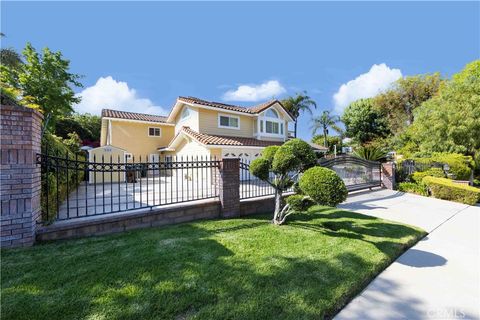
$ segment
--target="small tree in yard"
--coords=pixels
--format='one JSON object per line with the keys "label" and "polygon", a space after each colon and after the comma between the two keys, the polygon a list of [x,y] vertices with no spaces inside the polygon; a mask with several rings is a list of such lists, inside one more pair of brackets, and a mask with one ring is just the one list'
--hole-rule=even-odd
{"label": "small tree in yard", "polygon": [[273,220],[273,224],[281,225],[289,214],[288,209],[288,205],[282,207],[282,201],[283,193],[294,184],[294,179],[302,172],[316,164],[316,156],[309,144],[299,139],[293,139],[280,146],[270,146],[264,149],[262,156],[252,161],[250,165],[250,172],[257,177],[264,181],[268,182],[275,190],[275,208]]}

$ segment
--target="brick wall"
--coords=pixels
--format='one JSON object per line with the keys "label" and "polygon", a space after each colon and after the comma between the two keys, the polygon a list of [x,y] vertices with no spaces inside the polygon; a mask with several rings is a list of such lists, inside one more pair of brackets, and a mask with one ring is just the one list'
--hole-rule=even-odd
{"label": "brick wall", "polygon": [[385,162],[387,163],[382,163],[382,176],[381,174],[382,180],[382,187],[389,189],[395,189],[396,184],[395,179],[395,163],[393,162]]}
{"label": "brick wall", "polygon": [[35,158],[41,147],[41,125],[43,117],[40,113],[29,108],[14,106],[2,106],[0,108],[0,130],[1,136],[0,140],[1,150],[0,158],[1,168],[0,182],[1,198],[1,218],[0,223],[2,247],[25,246],[32,245],[35,240],[36,225],[40,217],[40,190],[41,186],[40,175],[40,166],[36,165]]}
{"label": "brick wall", "polygon": [[221,204],[222,216],[225,217],[234,217],[240,215],[240,200],[239,185],[240,181],[239,172],[239,159],[222,159],[220,163],[219,173],[219,196]]}

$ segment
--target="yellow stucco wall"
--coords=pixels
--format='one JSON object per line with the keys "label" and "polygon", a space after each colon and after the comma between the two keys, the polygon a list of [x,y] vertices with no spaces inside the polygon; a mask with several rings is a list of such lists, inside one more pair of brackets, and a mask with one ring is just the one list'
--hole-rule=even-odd
{"label": "yellow stucco wall", "polygon": [[[234,114],[229,114],[225,112],[211,110],[205,109],[199,109],[199,132],[204,133],[215,135],[233,136],[246,137],[253,137],[253,123],[254,117],[240,115]],[[231,116],[239,117],[240,123],[240,129],[218,128],[218,115],[223,114]]]}
{"label": "yellow stucco wall", "polygon": [[179,145],[176,149],[176,156],[178,157],[183,156],[194,157],[198,156],[198,157],[202,156],[204,157],[210,155],[210,150],[193,140],[188,141],[184,139]]}
{"label": "yellow stucco wall", "polygon": [[[196,108],[189,106],[184,106],[177,115],[175,119],[175,133],[177,133],[183,126],[188,127],[189,127],[193,130],[198,132],[199,130],[199,113],[198,108]],[[189,110],[189,115],[186,119],[181,119],[181,115],[183,111],[186,108],[190,109]]]}
{"label": "yellow stucco wall", "polygon": [[[174,127],[160,124],[111,120],[111,128],[112,132],[111,137],[111,145],[125,150],[133,155],[137,159],[142,155],[142,159],[151,154],[158,153],[156,148],[167,146],[174,136]],[[161,137],[152,137],[148,135],[148,127],[157,127],[161,128]],[[103,138],[104,134],[106,137],[106,132],[102,135],[102,142],[104,146],[106,142],[106,138]]]}
{"label": "yellow stucco wall", "polygon": [[106,119],[102,119],[101,126],[100,144],[100,146],[103,146],[107,144],[106,141],[107,132],[108,120]]}

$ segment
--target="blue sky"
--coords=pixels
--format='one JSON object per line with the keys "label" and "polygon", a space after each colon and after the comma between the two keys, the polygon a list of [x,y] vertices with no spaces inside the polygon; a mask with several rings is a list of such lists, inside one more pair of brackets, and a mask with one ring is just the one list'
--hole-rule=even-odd
{"label": "blue sky", "polygon": [[[360,97],[372,95],[383,89],[400,76],[437,72],[449,76],[480,56],[480,2],[294,2],[210,2],[204,3],[194,2],[1,2],[1,31],[8,36],[2,40],[2,47],[13,47],[20,51],[28,40],[38,49],[48,46],[51,50],[60,50],[71,62],[71,71],[84,75],[82,81],[85,88],[75,90],[85,98],[77,110],[99,112],[103,106],[141,112],[166,113],[179,95],[190,96],[242,105],[253,105],[274,97],[280,98],[305,89],[319,106],[315,114],[327,109],[340,113],[348,102]],[[299,123],[300,137],[310,139],[310,115],[303,115]]]}

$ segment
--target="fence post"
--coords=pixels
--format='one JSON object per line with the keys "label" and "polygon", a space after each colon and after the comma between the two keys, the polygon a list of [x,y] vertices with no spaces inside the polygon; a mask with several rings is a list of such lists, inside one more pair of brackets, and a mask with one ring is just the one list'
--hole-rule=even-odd
{"label": "fence post", "polygon": [[382,187],[393,190],[393,188],[394,190],[396,185],[395,178],[395,164],[396,163],[392,162],[381,163],[381,179],[382,179],[381,183]]}
{"label": "fence post", "polygon": [[39,112],[29,108],[18,106],[10,106],[0,105],[0,111],[1,119],[0,123],[1,138],[0,142],[1,148],[1,172],[0,179],[1,201],[1,247],[29,246],[34,243],[37,223],[41,215],[40,197],[41,185],[41,177],[40,166],[36,164],[36,154],[41,151],[41,125],[43,117]]}
{"label": "fence post", "polygon": [[240,186],[239,167],[240,163],[240,159],[223,159],[220,161],[219,176],[219,196],[221,204],[221,211],[223,217],[235,217],[240,215],[240,194],[239,190]]}

